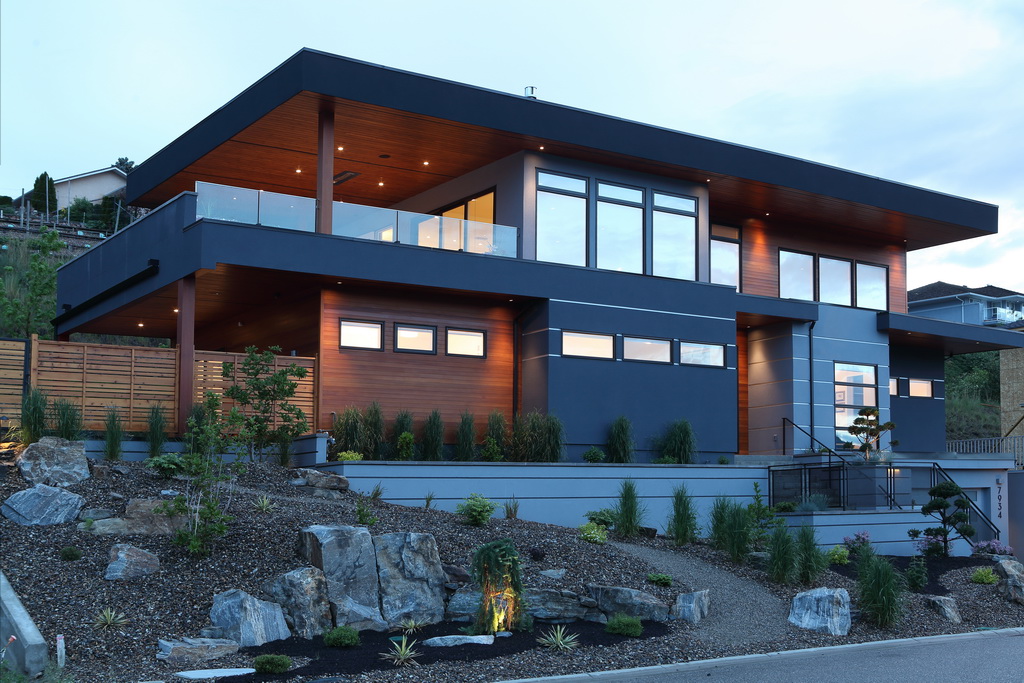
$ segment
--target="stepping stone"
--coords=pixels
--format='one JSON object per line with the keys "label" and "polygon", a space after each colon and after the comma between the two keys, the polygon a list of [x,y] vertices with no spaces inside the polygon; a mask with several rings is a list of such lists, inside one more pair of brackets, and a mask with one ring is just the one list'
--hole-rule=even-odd
{"label": "stepping stone", "polygon": [[492,645],[494,641],[494,635],[479,635],[475,636],[465,635],[451,635],[432,638],[422,641],[421,645],[425,647],[451,647],[469,644],[488,645]]}
{"label": "stepping stone", "polygon": [[236,676],[255,673],[255,669],[251,668],[222,668],[220,669],[213,669],[195,670],[178,672],[174,674],[177,677],[189,680],[202,680],[230,676]]}

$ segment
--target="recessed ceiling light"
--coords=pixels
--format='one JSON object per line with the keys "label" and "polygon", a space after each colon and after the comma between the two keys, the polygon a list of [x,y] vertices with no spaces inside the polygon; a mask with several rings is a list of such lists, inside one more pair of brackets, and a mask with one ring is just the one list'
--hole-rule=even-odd
{"label": "recessed ceiling light", "polygon": [[425,166],[429,165],[430,162],[428,161],[424,161],[422,162]]}
{"label": "recessed ceiling light", "polygon": [[339,151],[343,151],[344,149],[344,147],[342,146],[338,146],[337,149]]}
{"label": "recessed ceiling light", "polygon": [[770,213],[765,213],[765,216],[770,216]]}
{"label": "recessed ceiling light", "polygon": [[540,150],[544,150],[546,148],[542,145],[540,146],[539,147]]}
{"label": "recessed ceiling light", "polygon": [[179,309],[178,308],[174,308],[173,311],[175,313],[179,313]]}
{"label": "recessed ceiling light", "polygon": [[383,187],[384,185],[384,183],[382,179],[378,182],[379,187],[380,186]]}
{"label": "recessed ceiling light", "polygon": [[296,174],[297,173],[301,173],[302,172],[300,168],[299,168],[295,169]]}
{"label": "recessed ceiling light", "polygon": [[138,323],[138,327],[144,327],[144,323],[140,322]]}

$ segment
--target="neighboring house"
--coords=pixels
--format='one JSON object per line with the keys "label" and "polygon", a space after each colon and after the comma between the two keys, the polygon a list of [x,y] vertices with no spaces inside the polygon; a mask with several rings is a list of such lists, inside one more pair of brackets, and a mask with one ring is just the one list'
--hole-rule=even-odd
{"label": "neighboring house", "polygon": [[908,305],[911,313],[918,316],[978,325],[1013,327],[1017,323],[1024,321],[1024,294],[992,285],[974,288],[946,283],[940,281],[908,291]]}
{"label": "neighboring house", "polygon": [[998,207],[764,151],[304,49],[136,168],[128,178],[127,200],[151,213],[59,270],[57,336],[86,332],[164,336],[181,346],[179,414],[188,409],[194,349],[238,351],[252,344],[318,358],[316,426],[329,428],[332,413],[379,400],[389,420],[399,410],[412,410],[418,426],[432,409],[439,409],[451,431],[465,409],[484,424],[488,413],[550,412],[564,422],[570,460],[606,440],[608,424],[623,413],[632,420],[642,460],[652,458],[653,441],[673,419],[688,418],[696,428],[702,461],[735,454],[776,454],[814,446],[801,429],[829,447],[851,439],[846,428],[864,406],[897,423],[901,453],[944,453],[943,361],[946,355],[1024,346],[1024,337],[1013,332],[907,314],[906,251],[996,233]]}
{"label": "neighboring house", "polygon": [[[51,207],[51,212],[64,209],[71,205],[77,197],[82,197],[94,204],[100,203],[105,197],[125,192],[127,174],[119,168],[109,167],[54,180],[54,184],[57,200],[57,207]],[[25,196],[20,196],[14,200],[14,207],[19,207]],[[25,194],[31,196],[31,192]],[[39,206],[34,209],[40,210]]]}

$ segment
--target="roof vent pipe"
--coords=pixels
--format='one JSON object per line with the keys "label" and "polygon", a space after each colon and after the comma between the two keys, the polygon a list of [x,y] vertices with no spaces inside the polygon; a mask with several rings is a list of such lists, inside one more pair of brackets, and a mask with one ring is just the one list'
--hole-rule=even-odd
{"label": "roof vent pipe", "polygon": [[536,93],[537,88],[533,86],[526,86],[525,89],[524,96],[527,98],[537,100]]}

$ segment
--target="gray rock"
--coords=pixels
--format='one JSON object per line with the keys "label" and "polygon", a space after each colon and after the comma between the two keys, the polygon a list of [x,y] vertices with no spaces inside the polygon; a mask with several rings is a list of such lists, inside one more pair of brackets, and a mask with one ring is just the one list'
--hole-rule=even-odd
{"label": "gray rock", "polygon": [[18,466],[23,477],[31,484],[43,484],[63,487],[78,483],[90,477],[88,462],[85,452],[84,441],[68,441],[55,437],[43,437],[39,441],[28,446],[22,453],[18,461]]}
{"label": "gray rock", "polygon": [[676,600],[670,611],[670,618],[683,620],[693,624],[699,623],[709,613],[710,599],[709,589],[678,595]]}
{"label": "gray rock", "polygon": [[419,644],[425,647],[450,647],[469,644],[488,645],[492,645],[494,641],[494,635],[451,635],[426,639]]}
{"label": "gray rock", "polygon": [[215,595],[210,613],[210,619],[213,625],[223,629],[226,636],[243,647],[257,646],[272,641],[286,639],[291,635],[287,626],[281,606],[275,603],[260,600],[238,589],[233,589]]}
{"label": "gray rock", "polygon": [[306,486],[308,483],[306,479],[302,478],[295,479],[289,480],[289,484],[295,486]]}
{"label": "gray rock", "polygon": [[14,522],[27,526],[60,524],[75,520],[85,502],[85,498],[58,487],[53,487],[43,484],[38,484],[33,487],[15,493],[5,500],[0,508],[0,514]]}
{"label": "gray rock", "polygon": [[562,568],[563,569],[558,569],[542,570],[538,573],[541,575],[555,580],[560,580],[564,577],[566,573],[566,569]]}
{"label": "gray rock", "polygon": [[255,668],[221,668],[219,669],[209,669],[185,671],[174,673],[176,677],[188,680],[207,680],[230,676],[237,676],[255,673]]}
{"label": "gray rock", "polygon": [[380,592],[381,615],[390,626],[396,626],[403,620],[411,618],[421,622],[436,623],[443,619],[445,607],[445,596],[444,585],[446,578],[440,562],[435,539],[431,534],[411,533],[390,533],[373,538],[376,555]]}
{"label": "gray rock", "polygon": [[104,508],[88,508],[82,510],[77,518],[83,521],[88,519],[97,520],[112,518],[116,513],[112,510]]}
{"label": "gray rock", "polygon": [[106,568],[105,579],[110,580],[121,580],[137,578],[155,573],[160,570],[160,561],[156,555],[128,544],[115,544],[111,550],[110,557],[110,562]]}
{"label": "gray rock", "polygon": [[469,583],[472,579],[468,571],[463,567],[456,565],[441,565],[447,577],[449,583]]}
{"label": "gray rock", "polygon": [[333,500],[340,500],[345,498],[346,494],[342,491],[338,490],[317,488],[313,490],[312,497]]}
{"label": "gray rock", "polygon": [[216,627],[206,627],[200,630],[200,637],[207,639],[223,639],[224,635],[223,629]]}
{"label": "gray rock", "polygon": [[388,629],[388,624],[382,619],[379,608],[366,606],[357,603],[347,596],[343,595],[330,602],[331,612],[335,626],[348,626],[359,631],[368,630],[380,632]]}
{"label": "gray rock", "polygon": [[[114,517],[105,519],[95,520],[90,531],[98,535],[171,535],[187,524],[187,519],[183,516],[169,516],[156,511],[161,506],[167,502],[157,499],[132,499],[128,502],[126,511],[123,518]],[[79,530],[85,530],[85,525],[79,524]]]}
{"label": "gray rock", "polygon": [[341,475],[312,469],[298,469],[297,475],[306,480],[306,485],[319,489],[325,489],[343,491],[349,490],[349,482],[347,478]]}
{"label": "gray rock", "polygon": [[578,595],[570,591],[561,591],[552,589],[534,588],[529,588],[524,591],[524,598],[526,602],[526,612],[538,621],[546,623],[569,623],[583,618],[587,611],[586,607],[582,605]]}
{"label": "gray rock", "polygon": [[[358,613],[360,620],[368,620],[372,623],[383,622],[380,612],[380,597],[377,570],[377,563],[373,540],[365,527],[315,525],[301,529],[297,543],[297,553],[306,561],[323,572],[327,582],[328,596],[331,602],[340,604],[340,614]],[[355,610],[348,601],[366,609]],[[335,620],[337,625],[355,625]]]}
{"label": "gray rock", "polygon": [[180,640],[172,640],[158,639],[158,645],[160,650],[155,657],[173,666],[189,666],[237,653],[239,647],[238,643],[227,639],[197,638],[184,638]]}
{"label": "gray rock", "polygon": [[844,589],[817,588],[812,590],[799,593],[793,598],[789,621],[797,627],[833,635],[846,635],[849,631],[851,622],[850,611],[850,600],[848,592]]}
{"label": "gray rock", "polygon": [[1024,606],[1024,578],[1016,576],[1012,576],[998,582],[996,588],[998,593],[1010,601]]}
{"label": "gray rock", "polygon": [[926,604],[948,621],[954,624],[959,624],[963,622],[955,599],[947,596],[935,596],[925,595]]}
{"label": "gray rock", "polygon": [[445,614],[445,619],[449,621],[464,622],[470,622],[474,620],[479,610],[482,595],[481,591],[465,586],[456,591],[451,597],[448,602]]}
{"label": "gray rock", "polygon": [[1015,576],[1024,579],[1024,564],[1015,560],[1002,560],[994,565],[993,570],[995,574],[1001,578],[1006,579]]}
{"label": "gray rock", "polygon": [[667,621],[669,617],[669,607],[651,594],[641,591],[627,588],[592,584],[588,584],[587,588],[598,604],[598,609],[607,614],[623,613],[644,620]]}
{"label": "gray rock", "polygon": [[165,496],[171,497],[175,497],[181,495],[179,491],[172,489],[166,489],[160,491],[160,495]]}
{"label": "gray rock", "polygon": [[585,596],[580,596],[579,601],[582,606],[589,609],[593,608],[597,608],[598,604],[596,600],[591,597]]}
{"label": "gray rock", "polygon": [[748,554],[747,559],[749,564],[754,567],[761,568],[765,568],[767,565],[768,552],[754,551]]}
{"label": "gray rock", "polygon": [[307,639],[312,639],[331,629],[333,625],[326,578],[320,568],[308,567],[287,572],[264,587],[265,592],[277,603],[281,605],[287,623],[294,635]]}

